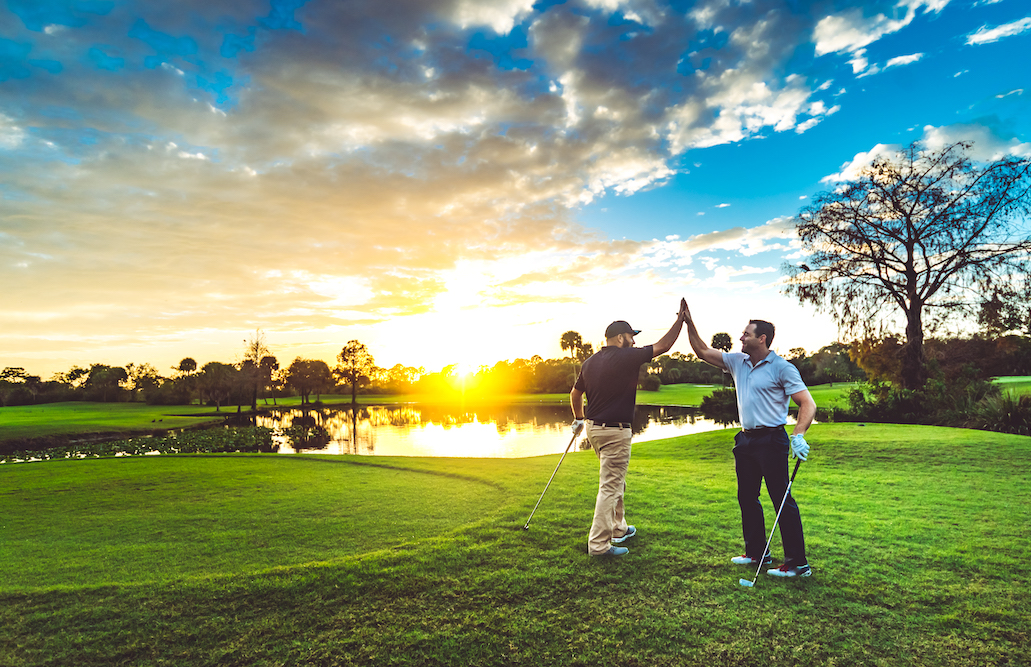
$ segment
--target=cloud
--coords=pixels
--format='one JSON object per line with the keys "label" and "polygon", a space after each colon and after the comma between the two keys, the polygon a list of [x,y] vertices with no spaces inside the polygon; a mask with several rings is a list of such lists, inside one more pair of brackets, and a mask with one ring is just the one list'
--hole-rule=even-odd
{"label": "cloud", "polygon": [[865,168],[870,166],[876,159],[893,157],[901,146],[895,145],[877,144],[871,150],[858,153],[848,162],[842,164],[840,171],[822,178],[820,183],[834,183],[855,180],[860,176],[860,172]]}
{"label": "cloud", "polygon": [[911,64],[917,62],[923,58],[924,54],[922,53],[918,53],[914,54],[895,57],[888,60],[884,68],[884,69]]}
{"label": "cloud", "polygon": [[1016,21],[991,28],[983,26],[973,33],[967,36],[966,45],[981,45],[995,42],[1005,38],[1017,35],[1031,29],[1031,17],[1026,17]]}
{"label": "cloud", "polygon": [[1020,157],[1031,157],[1031,142],[1021,142],[1018,138],[1003,139],[992,127],[981,124],[956,124],[948,126],[936,127],[928,125],[924,127],[923,143],[929,150],[938,150],[947,145],[962,141],[969,141],[973,144],[968,154],[972,159],[980,161],[996,161],[1008,155]]}
{"label": "cloud", "polygon": [[[995,129],[990,126],[982,124],[955,124],[941,127],[925,126],[920,141],[927,150],[936,151],[948,145],[961,141],[974,142],[971,150],[967,153],[972,159],[980,161],[995,161],[1006,155],[1023,156],[1031,156],[1031,142],[1021,142],[1018,138],[1003,139]],[[822,178],[820,182],[831,184],[858,179],[863,168],[868,167],[877,159],[894,157],[903,146],[896,144],[877,144],[871,150],[857,153],[853,159],[843,164],[840,171]]]}
{"label": "cloud", "polygon": [[506,34],[510,32],[518,21],[531,12],[534,0],[496,0],[489,3],[476,2],[472,0],[460,0],[452,5],[448,14],[450,19],[462,28],[467,28],[471,26],[488,26],[495,32],[499,34]]}
{"label": "cloud", "polygon": [[892,14],[904,13],[899,18],[892,18],[883,13],[869,14],[862,8],[854,8],[838,14],[826,16],[817,23],[812,36],[815,43],[815,52],[817,56],[833,53],[856,53],[885,36],[897,32],[911,23],[922,8],[924,13],[939,12],[948,4],[949,0],[903,0],[892,7]]}
{"label": "cloud", "polygon": [[371,326],[400,317],[424,317],[433,306],[476,298],[498,307],[544,301],[575,303],[589,280],[603,280],[607,269],[635,277],[683,270],[701,246],[754,255],[786,245],[787,228],[759,227],[686,239],[608,244],[573,221],[579,207],[604,197],[627,196],[663,185],[683,171],[688,151],[794,130],[803,133],[837,111],[826,75],[814,80],[791,72],[800,48],[814,31],[812,20],[773,1],[699,3],[688,16],[646,0],[588,0],[554,5],[524,1],[421,0],[284,3],[185,1],[174,3],[112,3],[107,13],[60,9],[50,18],[23,1],[24,15],[5,35],[17,56],[0,91],[0,168],[4,169],[1,262],[11,273],[0,307],[6,326],[0,345],[50,345],[49,331],[74,330],[85,340],[168,339],[189,331],[273,328],[292,331]]}

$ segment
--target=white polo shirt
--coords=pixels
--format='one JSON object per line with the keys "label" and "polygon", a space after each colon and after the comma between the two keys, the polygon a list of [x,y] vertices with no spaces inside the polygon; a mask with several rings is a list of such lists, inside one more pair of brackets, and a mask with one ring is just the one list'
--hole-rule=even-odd
{"label": "white polo shirt", "polygon": [[807,388],[795,366],[772,351],[753,368],[748,354],[740,352],[722,352],[723,361],[735,381],[739,418],[744,429],[752,429],[763,426],[772,427],[784,425],[787,421],[790,396]]}

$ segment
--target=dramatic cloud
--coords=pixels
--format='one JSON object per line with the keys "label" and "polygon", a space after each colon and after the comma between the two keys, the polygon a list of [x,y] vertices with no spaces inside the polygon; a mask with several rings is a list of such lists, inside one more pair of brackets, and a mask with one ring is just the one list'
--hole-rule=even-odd
{"label": "dramatic cloud", "polygon": [[[737,267],[765,252],[775,264],[791,247],[791,209],[762,213],[725,191],[684,201],[679,238],[638,230],[636,220],[618,231],[586,228],[579,215],[600,200],[636,196],[705,175],[707,156],[765,142],[787,150],[789,140],[826,148],[829,120],[852,102],[838,78],[878,71],[915,62],[923,56],[879,54],[876,42],[946,8],[946,0],[838,4],[813,15],[804,2],[703,0],[688,8],[656,0],[571,0],[567,2],[436,0],[317,2],[274,0],[125,2],[10,2],[0,8],[0,265],[7,287],[0,295],[0,348],[47,359],[191,340],[237,343],[239,332],[261,328],[288,333],[297,345],[316,345],[345,329],[372,336],[401,321],[420,332],[478,326],[477,308],[526,324],[570,316],[568,308],[606,298],[603,287],[619,276],[619,295],[629,299],[707,278],[698,253],[721,253],[713,267]],[[971,34],[972,45],[1027,29],[1019,22]],[[418,350],[458,344],[425,333]],[[844,178],[875,150],[842,167],[831,179]],[[1010,139],[984,150],[1027,150]]]}

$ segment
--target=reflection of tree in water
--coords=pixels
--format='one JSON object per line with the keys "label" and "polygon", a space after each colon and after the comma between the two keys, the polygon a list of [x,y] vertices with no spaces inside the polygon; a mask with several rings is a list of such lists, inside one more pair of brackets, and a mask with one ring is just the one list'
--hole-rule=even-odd
{"label": "reflection of tree in water", "polygon": [[[262,425],[277,428],[296,451],[325,449],[328,443],[338,446],[341,454],[374,454],[379,436],[391,438],[410,430],[429,425],[441,426],[445,429],[476,423],[493,425],[501,436],[520,431],[529,431],[542,438],[553,437],[564,445],[571,436],[569,429],[571,418],[568,406],[528,404],[469,406],[438,404],[395,406],[361,406],[337,410],[297,409],[281,411],[276,416],[264,418]],[[638,435],[654,424],[694,424],[704,416],[697,408],[638,405],[633,423],[633,433]],[[574,445],[583,450],[590,450],[590,444],[582,435]],[[726,421],[717,420],[722,426],[734,423],[736,413]]]}

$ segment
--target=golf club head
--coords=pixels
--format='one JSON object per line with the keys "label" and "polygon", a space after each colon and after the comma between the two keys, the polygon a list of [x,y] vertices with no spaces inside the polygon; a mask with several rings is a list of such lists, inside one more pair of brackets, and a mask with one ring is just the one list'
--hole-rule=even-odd
{"label": "golf club head", "polygon": [[750,587],[748,588],[754,587],[754,581],[747,580],[742,578],[743,579],[739,579],[739,584],[744,587]]}

